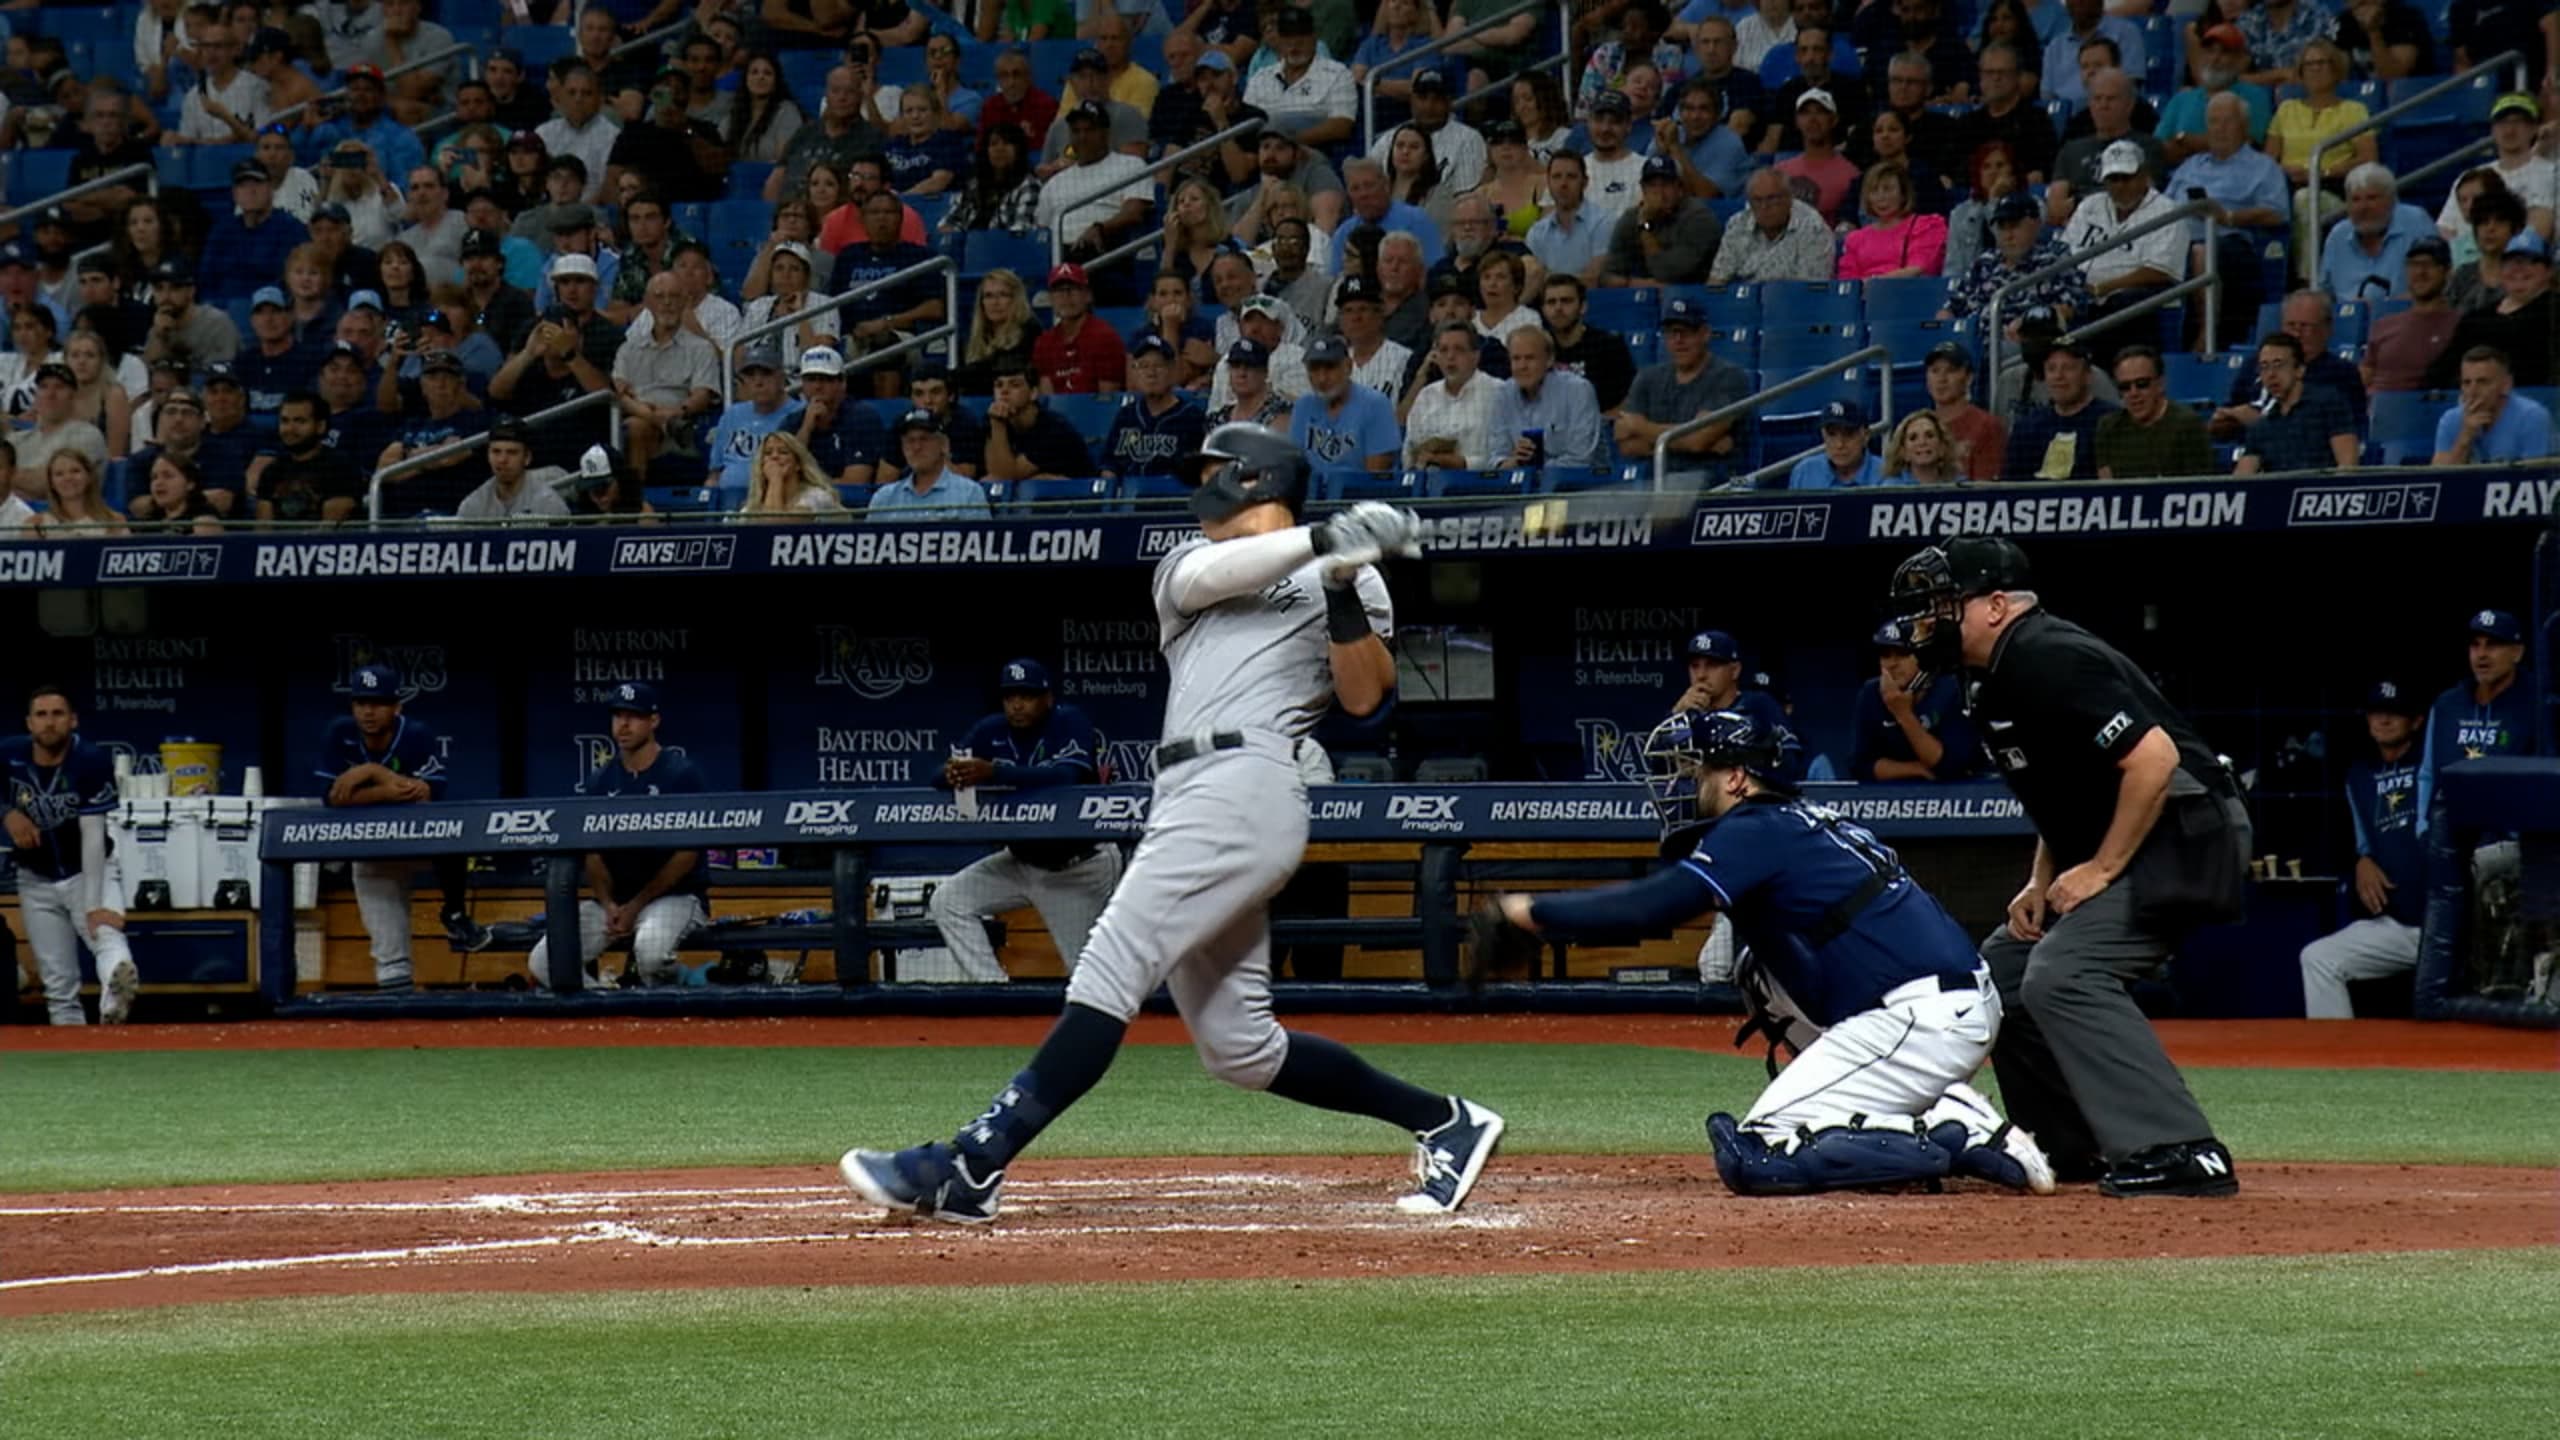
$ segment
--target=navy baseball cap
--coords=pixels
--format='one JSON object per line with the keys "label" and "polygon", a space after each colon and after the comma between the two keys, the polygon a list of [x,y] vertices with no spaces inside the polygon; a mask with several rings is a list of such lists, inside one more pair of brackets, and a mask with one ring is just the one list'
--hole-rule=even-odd
{"label": "navy baseball cap", "polygon": [[467,369],[457,352],[446,350],[428,352],[420,361],[421,375],[440,375],[462,376]]}
{"label": "navy baseball cap", "polygon": [[908,411],[900,418],[894,428],[900,437],[911,431],[919,431],[936,434],[946,433],[944,423],[933,411],[919,407]]}
{"label": "navy baseball cap", "polygon": [[1853,428],[1863,433],[1870,423],[1862,404],[1854,400],[1836,400],[1825,405],[1821,413],[1820,428],[1824,431]]}
{"label": "navy baseball cap", "polygon": [[1992,218],[1995,224],[2004,224],[2023,219],[2039,218],[2042,212],[2036,201],[2024,193],[2013,193],[2002,198],[1995,207]]}
{"label": "navy baseball cap", "polygon": [[1046,693],[1052,688],[1046,669],[1037,661],[1026,657],[1007,662],[1000,673],[998,688],[1000,693]]}
{"label": "navy baseball cap", "polygon": [[1175,354],[1174,347],[1157,333],[1149,332],[1140,337],[1129,349],[1128,358],[1132,360],[1149,355],[1171,360]]}
{"label": "navy baseball cap", "polygon": [[208,392],[218,386],[226,386],[236,389],[245,389],[230,363],[217,362],[204,367],[202,374],[202,388]]}
{"label": "navy baseball cap", "polygon": [[1658,153],[1648,157],[1641,168],[1641,181],[1680,183],[1681,177],[1677,161],[1669,155]]}
{"label": "navy baseball cap", "polygon": [[253,159],[237,161],[230,171],[231,184],[250,183],[273,184],[273,178],[261,163]]}
{"label": "navy baseball cap", "polygon": [[1411,93],[1448,96],[1452,93],[1449,78],[1445,71],[1437,68],[1427,68],[1417,72],[1409,82]]}
{"label": "navy baseball cap", "polygon": [[1624,119],[1632,116],[1632,104],[1621,91],[1608,90],[1602,92],[1592,100],[1589,109],[1593,116],[1605,114]]}
{"label": "navy baseball cap", "polygon": [[19,266],[33,268],[34,262],[29,250],[23,243],[13,240],[0,245],[0,267]]}
{"label": "navy baseball cap", "polygon": [[351,224],[351,214],[345,205],[332,201],[320,203],[314,208],[311,218],[313,222],[328,221],[344,225]]}
{"label": "navy baseball cap", "polygon": [[1088,69],[1099,70],[1107,72],[1109,68],[1109,61],[1098,48],[1086,47],[1074,53],[1069,69],[1069,73],[1079,70]]}
{"label": "navy baseball cap", "polygon": [[2469,634],[2483,636],[2502,643],[2522,643],[2524,639],[2523,627],[2514,612],[2494,609],[2485,609],[2472,614],[2469,624]]}
{"label": "navy baseball cap", "polygon": [[1870,644],[1874,649],[1890,651],[1911,651],[1913,647],[1905,623],[1899,620],[1889,619],[1880,624],[1870,638]]}
{"label": "navy baseball cap", "polygon": [[1350,357],[1346,344],[1337,336],[1326,336],[1309,342],[1305,348],[1303,359],[1306,364],[1347,364]]}
{"label": "navy baseball cap", "polygon": [[2365,713],[2388,713],[2409,716],[2423,715],[2428,707],[2411,688],[2394,681],[2386,679],[2375,682],[2367,691],[2363,707]]}
{"label": "navy baseball cap", "polygon": [[638,681],[626,681],[616,685],[608,694],[607,705],[611,712],[630,712],[653,716],[659,713],[659,696],[654,684]]}
{"label": "navy baseball cap", "polygon": [[400,687],[400,675],[390,664],[369,663],[357,666],[349,675],[348,690],[357,699],[374,700],[397,699]]}
{"label": "navy baseball cap", "polygon": [[1342,278],[1336,292],[1336,307],[1354,303],[1382,303],[1377,287],[1367,276],[1353,275]]}
{"label": "navy baseball cap", "polygon": [[2424,258],[2433,260],[2437,264],[2450,267],[2453,263],[2451,246],[2441,236],[2429,234],[2413,242],[2406,252],[2406,259],[2413,260]]}
{"label": "navy baseball cap", "polygon": [[1248,338],[1240,338],[1229,349],[1226,358],[1230,366],[1242,366],[1259,369],[1268,369],[1270,358],[1268,350],[1258,342]]}
{"label": "navy baseball cap", "polygon": [[1738,645],[1728,633],[1717,630],[1708,630],[1695,633],[1688,642],[1686,653],[1689,659],[1705,659],[1718,662],[1738,662],[1740,658]]}
{"label": "navy baseball cap", "polygon": [[1675,326],[1702,328],[1708,325],[1708,318],[1703,302],[1682,294],[1672,298],[1663,305],[1660,324],[1667,329]]}
{"label": "navy baseball cap", "polygon": [[1939,342],[1928,351],[1924,363],[1924,368],[1942,361],[1953,364],[1967,371],[1974,369],[1974,360],[1972,354],[1961,342],[1949,340]]}

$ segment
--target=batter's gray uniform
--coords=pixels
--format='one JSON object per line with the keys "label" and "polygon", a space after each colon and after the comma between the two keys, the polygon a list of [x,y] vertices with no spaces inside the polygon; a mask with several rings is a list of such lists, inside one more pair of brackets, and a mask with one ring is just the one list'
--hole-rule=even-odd
{"label": "batter's gray uniform", "polygon": [[[1168,554],[1155,571],[1152,591],[1171,683],[1161,741],[1198,747],[1198,755],[1159,765],[1146,831],[1069,980],[1067,1000],[1127,1021],[1159,984],[1167,985],[1209,1073],[1244,1088],[1267,1089],[1287,1054],[1287,1038],[1271,1012],[1267,903],[1298,867],[1307,837],[1306,795],[1298,756],[1334,696],[1320,559],[1310,560],[1304,531],[1219,542],[1197,537]],[[1374,568],[1362,568],[1355,583],[1375,633],[1392,639],[1392,611],[1387,586]]]}

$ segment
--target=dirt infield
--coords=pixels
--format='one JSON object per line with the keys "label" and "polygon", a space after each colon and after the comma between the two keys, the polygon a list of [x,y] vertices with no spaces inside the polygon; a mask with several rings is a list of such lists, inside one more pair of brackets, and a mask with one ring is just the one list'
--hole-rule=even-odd
{"label": "dirt infield", "polygon": [[[304,1020],[102,1028],[0,1027],[0,1052],[150,1051],[665,1046],[1035,1046],[1052,1021],[1041,1017],[959,1019],[907,1017],[729,1019],[527,1018],[428,1021]],[[2182,1065],[2270,1068],[2409,1068],[2476,1071],[2560,1071],[2560,1033],[2479,1025],[2401,1021],[2272,1021],[2164,1021],[2156,1026],[2173,1058]],[[1737,1016],[1291,1015],[1288,1022],[1358,1045],[1413,1043],[1627,1044],[1729,1052]],[[1130,1044],[1190,1044],[1177,1018],[1150,1014],[1131,1027]]]}
{"label": "dirt infield", "polygon": [[1746,1201],[1727,1195],[1704,1156],[1500,1159],[1459,1217],[1406,1218],[1391,1206],[1405,1179],[1392,1158],[1025,1162],[1009,1185],[1000,1223],[967,1228],[884,1217],[843,1190],[828,1166],[0,1196],[0,1316],[285,1296],[850,1284],[983,1283],[1621,1271],[1788,1265],[2188,1257],[2508,1247],[2550,1243],[2553,1212],[2548,1175],[2526,1169],[2280,1165],[2247,1167],[2242,1195],[2221,1201],[2106,1201],[2087,1188],[2039,1199],[1958,1181],[1943,1194],[1849,1195]]}

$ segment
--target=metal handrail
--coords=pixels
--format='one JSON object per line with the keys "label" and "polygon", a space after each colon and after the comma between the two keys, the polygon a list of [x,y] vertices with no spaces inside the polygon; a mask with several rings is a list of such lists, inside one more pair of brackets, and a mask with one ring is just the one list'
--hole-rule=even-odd
{"label": "metal handrail", "polygon": [[[439,65],[458,56],[474,56],[473,46],[458,43],[428,55],[408,61],[383,72],[386,81],[409,73]],[[347,87],[342,87],[284,108],[265,118],[262,124],[286,123],[325,101],[344,97],[348,92]]]}
{"label": "metal handrail", "polygon": [[2494,135],[2484,135],[2463,143],[2452,150],[2396,178],[2402,188],[2412,187],[2418,182],[2449,168],[2469,169],[2468,161],[2483,151],[2493,150],[2495,143]]}
{"label": "metal handrail", "polygon": [[838,296],[826,298],[790,315],[779,316],[735,333],[722,351],[720,401],[723,412],[734,402],[734,359],[739,348],[789,330],[817,315],[832,313],[873,294],[939,272],[945,277],[946,317],[941,322],[896,345],[847,359],[847,371],[865,368],[947,336],[957,337],[957,266],[949,256],[935,255],[924,261],[856,286]]}
{"label": "metal handrail", "polygon": [[2314,141],[2306,168],[2309,233],[2306,272],[2312,284],[2318,284],[2324,235],[2320,207],[2325,196],[2322,171],[2325,153],[2343,143],[2380,128],[2404,112],[2457,89],[2500,67],[2512,65],[2518,73],[2517,88],[2522,89],[2525,60],[2520,51],[2510,50],[2472,66],[2390,106],[2349,127]]}
{"label": "metal handrail", "polygon": [[[456,454],[476,451],[489,443],[488,431],[460,438],[403,458],[374,472],[370,480],[367,501],[367,522],[378,525],[383,520],[384,487],[387,480],[425,469]],[[560,418],[601,403],[611,403],[616,393],[608,387],[516,419],[528,427]]]}
{"label": "metal handrail", "polygon": [[[1517,4],[1472,23],[1460,31],[1436,38],[1373,67],[1362,77],[1359,136],[1360,154],[1375,143],[1375,109],[1376,87],[1389,67],[1409,67],[1418,61],[1511,20],[1524,13],[1545,7],[1550,0],[1522,0]],[[1561,24],[1567,6],[1554,6]],[[1562,48],[1569,53],[1569,43]]]}
{"label": "metal handrail", "polygon": [[1891,399],[1890,352],[1886,346],[1872,345],[1812,369],[1732,403],[1675,425],[1656,436],[1653,448],[1653,487],[1659,492],[1664,486],[1668,472],[1669,449],[1672,442],[1696,431],[1753,413],[1768,401],[1807,388],[1828,375],[1873,361],[1879,365],[1883,395],[1882,411],[1889,419]]}
{"label": "metal handrail", "polygon": [[[2082,266],[2085,262],[2152,233],[2199,218],[2205,222],[2204,262],[2206,279],[2219,291],[2217,204],[2208,200],[2187,201],[2144,223],[2113,234],[2100,243],[2069,254],[1999,286],[1983,308],[1983,370],[1995,388],[2000,371],[2000,350],[2003,337],[2002,310],[2007,297],[2013,292]],[[2204,319],[2204,337],[2207,353],[2218,347],[2218,318],[2213,305],[2208,305]]]}
{"label": "metal handrail", "polygon": [[138,177],[143,178],[150,193],[158,194],[158,173],[156,164],[135,163],[87,180],[19,207],[0,212],[0,226],[14,224],[47,208],[84,195],[108,189],[123,187],[126,181]]}
{"label": "metal handrail", "polygon": [[[1261,118],[1249,118],[1150,163],[1144,172],[1151,175],[1178,168],[1193,159],[1222,147],[1227,141],[1258,133],[1266,124]],[[1081,262],[1088,273],[1162,242],[1163,236],[1160,229],[1105,251],[1088,261]],[[1051,229],[1052,267],[1064,261],[1066,240],[1065,228],[1061,225]],[[1074,166],[1058,175],[1071,174]]]}
{"label": "metal handrail", "polygon": [[648,46],[660,44],[694,28],[693,16],[689,12],[684,18],[673,21],[652,31],[634,37],[610,48],[607,53],[608,60],[632,53]]}
{"label": "metal handrail", "polygon": [[1560,52],[1534,62],[1513,73],[1490,80],[1481,88],[1466,93],[1453,101],[1453,111],[1494,94],[1506,92],[1511,84],[1520,77],[1541,70],[1560,68],[1571,58],[1568,52]]}

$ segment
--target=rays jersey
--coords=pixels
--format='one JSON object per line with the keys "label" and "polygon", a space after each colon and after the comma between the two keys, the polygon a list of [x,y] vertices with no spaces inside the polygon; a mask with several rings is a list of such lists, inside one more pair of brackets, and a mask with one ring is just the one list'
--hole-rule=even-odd
{"label": "rays jersey", "polygon": [[[648,796],[703,793],[706,788],[699,771],[685,757],[662,745],[656,758],[646,770],[634,773],[625,766],[618,751],[578,786],[577,793],[584,796]],[[638,893],[677,851],[670,849],[643,850],[622,848],[599,851],[611,882],[616,903]],[[666,895],[707,895],[707,876],[703,857],[698,853],[689,873],[667,889]]]}
{"label": "rays jersey", "polygon": [[13,848],[13,860],[22,873],[57,882],[82,873],[85,859],[79,827],[81,816],[110,814],[118,800],[112,762],[107,752],[73,734],[61,763],[46,766],[37,761],[31,735],[0,740],[0,766],[5,766],[9,806],[27,815],[40,833],[39,844],[30,848]]}
{"label": "rays jersey", "polygon": [[326,733],[314,774],[321,783],[321,793],[342,774],[363,764],[379,764],[396,775],[421,780],[429,786],[429,800],[445,799],[448,776],[445,757],[446,742],[431,729],[403,714],[396,718],[386,747],[378,753],[370,749],[351,715],[336,718]]}
{"label": "rays jersey", "polygon": [[[1161,735],[1168,740],[1226,731],[1276,731],[1294,740],[1309,733],[1330,708],[1334,693],[1322,576],[1327,561],[1320,557],[1256,593],[1225,600],[1193,614],[1180,611],[1173,600],[1173,576],[1184,558],[1212,542],[1201,535],[1166,554],[1154,573],[1153,590],[1163,652],[1170,668],[1170,688]],[[1374,566],[1361,568],[1355,583],[1374,632],[1392,642],[1393,616],[1387,585]]]}
{"label": "rays jersey", "polygon": [[2538,692],[2536,676],[2520,667],[2506,690],[2486,704],[2476,701],[2473,685],[2468,680],[2443,692],[2429,708],[2415,796],[2421,836],[2428,826],[2439,773],[2443,768],[2468,759],[2534,754],[2534,697]]}
{"label": "rays jersey", "polygon": [[1206,412],[1199,402],[1177,394],[1175,404],[1161,414],[1151,412],[1145,400],[1133,394],[1118,408],[1104,443],[1100,468],[1121,476],[1158,476],[1174,474],[1177,461],[1200,450],[1206,433]]}
{"label": "rays jersey", "polygon": [[2417,796],[2420,762],[2414,749],[2397,762],[2366,760],[2351,767],[2345,789],[2354,826],[2357,856],[2373,859],[2393,885],[2387,915],[2414,926],[2422,923],[2425,906],[2423,850],[2419,840],[2420,818]]}
{"label": "rays jersey", "polygon": [[[966,734],[961,745],[973,756],[993,762],[996,770],[991,783],[1023,789],[1054,785],[1101,783],[1100,734],[1077,708],[1054,704],[1047,719],[1035,730],[1016,730],[1001,711],[982,718]],[[1053,870],[1093,854],[1096,847],[1091,841],[1023,841],[1006,846],[1011,855],[1037,867]]]}

